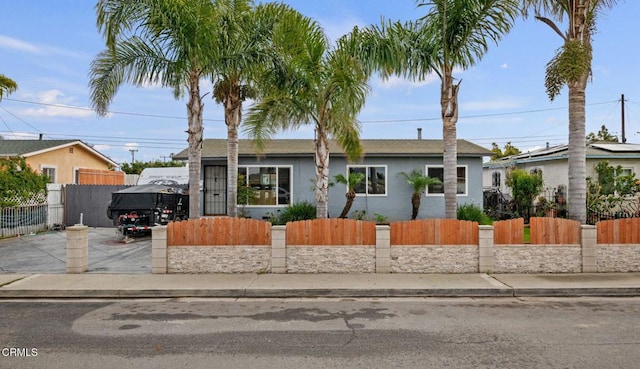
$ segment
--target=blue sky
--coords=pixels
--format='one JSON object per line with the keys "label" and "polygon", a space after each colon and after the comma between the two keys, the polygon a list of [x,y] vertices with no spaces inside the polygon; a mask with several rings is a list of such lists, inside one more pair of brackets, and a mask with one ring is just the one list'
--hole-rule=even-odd
{"label": "blue sky", "polygon": [[[90,108],[88,84],[89,66],[95,55],[105,47],[95,25],[94,0],[26,0],[22,1],[2,1],[0,8],[3,15],[0,24],[0,72],[17,81],[19,89],[0,103],[0,134],[6,138],[35,138],[42,133],[46,139],[81,139],[117,162],[131,162],[133,149],[136,160],[167,160],[170,154],[186,148],[186,100],[174,100],[170,90],[155,87],[139,88],[123,85],[110,108],[111,114],[106,118],[99,118]],[[492,45],[483,59],[474,68],[454,74],[461,80],[458,136],[489,148],[494,141],[502,147],[508,140],[522,150],[567,142],[568,98],[566,88],[554,102],[549,102],[544,89],[544,68],[562,41],[548,26],[530,19],[522,21],[497,45]],[[640,13],[640,1],[620,1],[618,7],[606,11],[600,18],[594,40],[593,78],[587,89],[587,132],[596,132],[604,123],[613,134],[621,134],[621,94],[625,95],[626,142],[640,143],[640,77],[637,58],[640,38],[629,32]],[[423,137],[440,139],[442,135],[439,108],[439,79],[433,78],[419,83],[393,78],[385,82],[375,78],[370,81],[371,93],[359,118],[362,123],[362,138],[415,138],[417,128],[422,128]],[[427,9],[416,8],[414,0],[285,0],[288,4],[319,22],[329,37],[334,40],[357,25],[361,27],[380,22],[381,17],[393,20],[415,19],[423,15]],[[204,114],[205,138],[226,138],[222,108],[206,97]],[[311,126],[295,132],[284,132],[278,138],[313,138],[313,130]],[[202,83],[203,90],[211,89],[210,83]]]}

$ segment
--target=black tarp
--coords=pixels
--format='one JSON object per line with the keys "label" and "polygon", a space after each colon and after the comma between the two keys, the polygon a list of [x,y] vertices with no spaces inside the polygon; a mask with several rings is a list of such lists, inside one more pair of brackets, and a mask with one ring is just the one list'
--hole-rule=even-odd
{"label": "black tarp", "polygon": [[148,184],[148,185],[133,186],[112,193],[112,200],[110,206],[113,211],[128,210],[140,210],[153,209],[159,206],[162,201],[162,194],[183,194],[184,190],[177,188],[161,185]]}

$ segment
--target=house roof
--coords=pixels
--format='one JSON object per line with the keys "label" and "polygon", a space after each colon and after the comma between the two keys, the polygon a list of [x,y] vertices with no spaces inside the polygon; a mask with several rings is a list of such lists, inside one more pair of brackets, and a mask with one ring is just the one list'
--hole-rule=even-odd
{"label": "house roof", "polygon": [[[568,160],[568,145],[564,144],[545,148],[515,155],[504,157],[494,161],[484,163],[484,168],[494,168],[510,166],[518,164],[541,162],[555,160]],[[640,144],[614,143],[609,143],[595,142],[593,143],[588,143],[586,149],[586,159],[640,159]]]}
{"label": "house roof", "polygon": [[118,164],[108,157],[81,141],[77,140],[0,140],[0,157],[16,157],[21,156],[26,158],[51,151],[66,147],[77,145],[81,146],[99,157],[110,165],[117,166]]}
{"label": "house roof", "polygon": [[[443,140],[421,139],[361,139],[365,154],[369,156],[441,156],[443,152]],[[316,153],[314,140],[306,139],[276,139],[267,142],[262,156],[312,156]],[[227,158],[227,139],[207,139],[203,141],[202,154],[202,159]],[[490,150],[465,140],[458,140],[458,156],[479,157],[495,155]],[[251,139],[242,139],[239,142],[239,156],[257,156],[257,151]],[[335,141],[331,140],[329,145],[330,155],[342,155],[343,152]],[[188,160],[188,150],[185,149],[172,157],[177,160]]]}

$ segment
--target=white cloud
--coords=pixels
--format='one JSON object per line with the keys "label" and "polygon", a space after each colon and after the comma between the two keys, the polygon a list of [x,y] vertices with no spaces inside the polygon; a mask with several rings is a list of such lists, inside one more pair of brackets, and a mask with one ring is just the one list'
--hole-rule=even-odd
{"label": "white cloud", "polygon": [[13,38],[5,36],[0,35],[0,48],[16,50],[25,52],[33,54],[44,54],[44,50],[32,44]]}
{"label": "white cloud", "polygon": [[385,88],[402,89],[409,89],[422,87],[431,84],[439,82],[439,77],[435,74],[429,74],[424,80],[418,81],[414,81],[400,77],[396,76],[392,76],[386,79],[379,78],[375,83],[377,87]]}
{"label": "white cloud", "polygon": [[18,132],[12,132],[10,133],[6,133],[2,135],[3,139],[10,140],[16,140],[29,139],[29,140],[33,139],[37,139],[39,138],[39,134],[34,133]]}
{"label": "white cloud", "polygon": [[80,108],[73,105],[75,99],[67,96],[61,91],[55,89],[46,91],[33,95],[26,94],[25,97],[34,99],[43,106],[35,108],[31,108],[20,111],[21,115],[33,117],[65,117],[76,118],[89,117],[95,115],[94,111],[89,108]]}
{"label": "white cloud", "polygon": [[85,57],[79,53],[51,46],[34,44],[11,37],[0,35],[0,49],[6,49],[38,55],[61,55],[73,57]]}
{"label": "white cloud", "polygon": [[503,63],[501,66],[502,69],[508,69],[509,67],[509,65],[507,63]]}
{"label": "white cloud", "polygon": [[93,148],[98,151],[101,152],[109,150],[112,148],[111,145],[101,144],[95,144],[97,145],[92,145]]}
{"label": "white cloud", "polygon": [[140,146],[139,145],[138,143],[126,143],[124,146],[123,150],[127,151],[132,150],[138,150],[136,149]]}

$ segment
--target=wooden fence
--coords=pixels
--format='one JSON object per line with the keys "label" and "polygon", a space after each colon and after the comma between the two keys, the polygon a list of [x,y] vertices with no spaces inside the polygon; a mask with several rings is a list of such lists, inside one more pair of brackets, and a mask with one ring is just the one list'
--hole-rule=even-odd
{"label": "wooden fence", "polygon": [[541,217],[532,217],[530,220],[530,244],[544,244],[548,245],[557,244],[581,244],[581,227],[580,222],[561,218]]}
{"label": "wooden fence", "polygon": [[478,227],[478,223],[474,222],[451,219],[426,219],[422,220],[418,220],[390,223],[391,245],[478,245],[479,241]]}
{"label": "wooden fence", "polygon": [[494,244],[524,244],[524,218],[517,218],[508,220],[500,221],[493,223],[494,231]]}
{"label": "wooden fence", "polygon": [[242,218],[220,217],[206,218],[195,219],[177,222],[170,222],[167,226],[167,246],[214,246],[237,245],[271,245],[271,223],[260,220]]}
{"label": "wooden fence", "polygon": [[[567,219],[546,217],[532,217],[530,220],[530,240],[528,243],[532,245],[550,245],[577,244],[581,244],[581,226],[579,222]],[[495,222],[493,225],[494,229],[494,244],[519,245],[524,244],[524,219],[519,218],[508,220]]]}
{"label": "wooden fence", "polygon": [[120,171],[101,170],[93,169],[78,169],[78,184],[85,185],[125,185],[125,173]]}
{"label": "wooden fence", "polygon": [[286,245],[369,245],[374,246],[376,242],[375,222],[362,221],[350,219],[330,218],[332,219],[320,219],[290,222],[286,224]]}
{"label": "wooden fence", "polygon": [[607,220],[598,222],[596,225],[597,233],[597,244],[640,244],[640,218],[624,218],[626,219]]}

